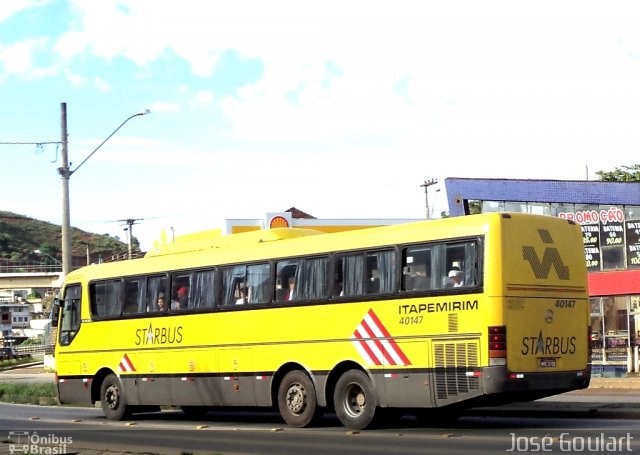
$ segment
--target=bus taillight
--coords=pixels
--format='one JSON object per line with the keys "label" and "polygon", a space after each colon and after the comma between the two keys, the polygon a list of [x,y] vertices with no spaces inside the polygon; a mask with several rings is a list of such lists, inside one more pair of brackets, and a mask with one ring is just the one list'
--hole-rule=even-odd
{"label": "bus taillight", "polygon": [[506,326],[490,326],[488,329],[489,357],[489,366],[502,366],[506,365],[507,348],[506,337]]}

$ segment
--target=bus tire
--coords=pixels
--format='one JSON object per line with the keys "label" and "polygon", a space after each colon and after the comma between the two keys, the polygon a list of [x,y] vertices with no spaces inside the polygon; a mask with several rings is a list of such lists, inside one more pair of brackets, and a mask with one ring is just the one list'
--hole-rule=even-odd
{"label": "bus tire", "polygon": [[280,384],[278,391],[278,406],[280,414],[287,424],[293,427],[301,428],[309,426],[317,417],[319,413],[315,388],[312,381],[306,373],[298,370],[294,370],[286,374]]}
{"label": "bus tire", "polygon": [[363,372],[359,370],[349,370],[340,377],[336,384],[334,395],[334,406],[336,414],[343,425],[349,429],[358,430],[364,429],[368,427],[373,423],[376,416],[377,406],[375,392],[372,384],[368,376]]}
{"label": "bus tire", "polygon": [[115,374],[111,373],[105,377],[101,385],[100,395],[102,410],[108,420],[122,420],[130,416],[130,411],[121,381],[119,379]]}

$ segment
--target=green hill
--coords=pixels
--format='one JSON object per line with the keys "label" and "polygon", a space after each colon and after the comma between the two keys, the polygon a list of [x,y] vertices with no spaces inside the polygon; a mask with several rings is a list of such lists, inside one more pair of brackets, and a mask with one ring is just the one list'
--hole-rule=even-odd
{"label": "green hill", "polygon": [[[33,262],[54,264],[52,260],[45,255],[49,255],[61,262],[61,227],[55,224],[34,219],[27,216],[4,211],[0,211],[0,262]],[[100,235],[72,228],[72,246],[73,266],[85,265],[87,260],[87,245],[89,249],[91,262],[97,262],[101,259],[108,260],[111,256],[127,252],[127,244],[114,237],[106,234]],[[47,254],[43,255],[35,254],[35,249]],[[138,245],[137,239],[133,238],[134,247]]]}

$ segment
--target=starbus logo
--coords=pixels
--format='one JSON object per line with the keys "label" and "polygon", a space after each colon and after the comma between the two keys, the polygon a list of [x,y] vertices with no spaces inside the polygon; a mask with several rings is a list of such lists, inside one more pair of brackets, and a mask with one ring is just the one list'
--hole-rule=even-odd
{"label": "starbus logo", "polygon": [[148,328],[140,328],[136,330],[135,335],[136,338],[135,345],[162,344],[180,344],[183,338],[182,333],[182,326],[154,327],[150,322]]}
{"label": "starbus logo", "polygon": [[[533,246],[523,245],[522,250],[524,260],[528,261],[537,279],[548,279],[551,267],[554,268],[559,279],[564,280],[569,280],[570,276],[569,267],[565,266],[556,247],[546,247],[541,260],[536,250]],[[550,233],[545,229],[539,229],[538,233],[544,244],[551,245],[554,243]]]}

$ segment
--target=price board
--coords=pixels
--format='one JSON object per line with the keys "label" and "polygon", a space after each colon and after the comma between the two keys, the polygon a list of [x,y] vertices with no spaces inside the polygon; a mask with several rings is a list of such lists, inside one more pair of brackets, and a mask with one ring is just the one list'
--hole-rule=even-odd
{"label": "price board", "polygon": [[627,265],[627,269],[636,269],[640,268],[640,220],[629,220],[625,222],[626,247]]}
{"label": "price board", "polygon": [[588,271],[599,271],[601,267],[600,238],[600,228],[598,223],[594,224],[582,224],[581,228],[583,236],[583,240],[585,251],[585,259]]}

